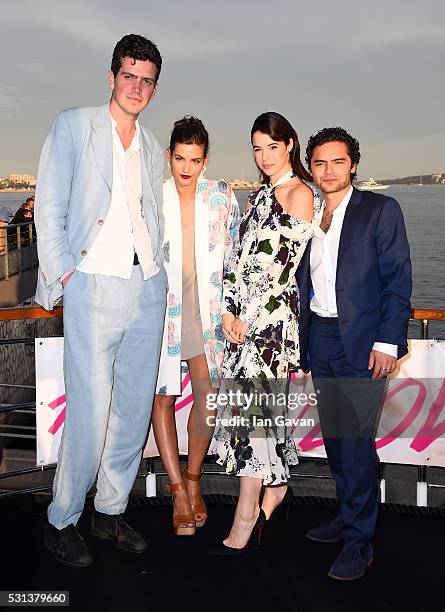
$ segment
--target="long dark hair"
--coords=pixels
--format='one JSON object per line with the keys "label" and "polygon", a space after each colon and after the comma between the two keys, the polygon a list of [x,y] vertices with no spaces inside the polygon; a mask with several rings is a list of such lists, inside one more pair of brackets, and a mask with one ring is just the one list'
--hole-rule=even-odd
{"label": "long dark hair", "polygon": [[[294,173],[301,179],[307,181],[312,181],[311,175],[307,172],[302,163],[300,157],[300,146],[297,134],[295,130],[286,118],[280,114],[275,112],[265,112],[258,116],[255,120],[251,130],[251,143],[255,132],[260,132],[266,134],[275,141],[284,142],[287,146],[293,139],[293,147],[289,154],[291,166]],[[260,177],[261,183],[268,183],[270,178],[260,170]]]}

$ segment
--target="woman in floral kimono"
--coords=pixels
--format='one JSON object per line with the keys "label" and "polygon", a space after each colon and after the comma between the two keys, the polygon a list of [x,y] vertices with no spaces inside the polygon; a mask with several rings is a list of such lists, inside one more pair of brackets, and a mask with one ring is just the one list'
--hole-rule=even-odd
{"label": "woman in floral kimono", "polygon": [[[241,223],[239,249],[228,265],[224,278],[223,332],[227,340],[220,399],[226,390],[241,390],[243,394],[236,405],[228,401],[226,407],[221,401],[210,451],[229,474],[240,475],[240,495],[231,532],[221,545],[208,552],[221,555],[239,554],[247,550],[260,534],[264,523],[281,503],[290,504],[293,495],[286,483],[289,477],[288,465],[298,463],[295,445],[288,428],[281,424],[277,408],[279,396],[283,395],[285,411],[289,369],[299,367],[298,312],[299,297],[295,274],[306,247],[314,232],[315,219],[321,207],[316,191],[306,182],[312,179],[300,162],[300,148],[296,132],[284,117],[268,111],[256,119],[251,131],[251,141],[257,166],[261,173],[262,187],[248,199],[250,204]],[[258,401],[258,391],[271,394],[272,404]],[[262,484],[266,486],[261,509],[259,501]],[[227,417],[243,417],[244,421],[222,421]]]}
{"label": "woman in floral kimono", "polygon": [[[169,285],[162,351],[152,417],[153,429],[160,455],[170,481],[168,488],[174,499],[173,527],[176,535],[194,535],[196,527],[203,526],[207,518],[207,510],[201,495],[199,483],[202,463],[207,450],[212,431],[207,421],[209,414],[206,404],[207,394],[214,392],[220,381],[224,346],[221,316],[223,267],[225,257],[230,257],[232,245],[239,235],[239,209],[235,195],[226,182],[206,180],[203,176],[208,153],[208,133],[200,120],[193,117],[186,117],[174,124],[167,155],[172,177],[164,183],[163,200],[165,222],[164,259]],[[188,423],[188,465],[182,474],[180,469],[175,418],[175,401],[181,394],[181,361],[186,361],[190,375],[194,400]]]}

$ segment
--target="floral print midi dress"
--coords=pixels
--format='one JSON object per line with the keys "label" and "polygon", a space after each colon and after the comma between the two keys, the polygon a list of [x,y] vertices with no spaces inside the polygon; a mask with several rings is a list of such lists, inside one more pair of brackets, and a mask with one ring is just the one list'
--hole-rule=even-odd
{"label": "floral print midi dress", "polygon": [[[224,274],[223,310],[241,318],[249,327],[244,344],[226,343],[223,366],[223,383],[220,394],[239,385],[256,398],[258,389],[268,391],[286,390],[290,368],[299,367],[299,348],[298,325],[299,297],[295,274],[306,247],[314,232],[315,223],[319,216],[321,205],[317,192],[309,184],[314,196],[314,215],[311,223],[287,214],[275,196],[275,188],[296,176],[290,172],[282,177],[274,186],[265,185],[249,197],[250,207],[245,214],[240,227],[239,245],[228,262]],[[290,428],[280,424],[280,419],[264,419],[267,424],[263,426],[246,421],[227,424],[234,415],[256,416],[257,424],[264,417],[277,416],[277,410],[254,401],[247,407],[239,397],[237,406],[220,404],[216,416],[216,427],[209,451],[218,463],[223,465],[228,474],[261,478],[266,485],[285,483],[289,476],[288,465],[298,463],[297,452]]]}

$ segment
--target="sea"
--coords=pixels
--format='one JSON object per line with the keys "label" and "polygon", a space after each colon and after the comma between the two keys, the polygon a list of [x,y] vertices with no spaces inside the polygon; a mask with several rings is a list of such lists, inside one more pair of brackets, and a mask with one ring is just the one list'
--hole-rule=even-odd
{"label": "sea", "polygon": [[[400,185],[395,185],[382,192],[386,195],[394,197],[400,203],[404,216],[410,246],[413,269],[413,285],[412,306],[416,308],[426,308],[445,309],[445,185],[414,185],[410,186]],[[13,214],[20,205],[31,194],[24,192],[1,192],[0,197],[0,205],[7,206]],[[445,339],[445,322],[430,322],[430,336]],[[249,190],[237,190],[236,194],[242,211],[245,207]],[[420,324],[414,322],[411,326],[411,337],[419,337]]]}

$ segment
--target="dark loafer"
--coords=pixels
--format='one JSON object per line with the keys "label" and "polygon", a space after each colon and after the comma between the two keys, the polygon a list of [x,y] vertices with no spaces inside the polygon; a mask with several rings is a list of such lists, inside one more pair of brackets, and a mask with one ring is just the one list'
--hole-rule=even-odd
{"label": "dark loafer", "polygon": [[307,532],[307,538],[315,542],[328,543],[334,543],[342,540],[342,522],[340,517],[338,514],[335,518],[325,522]]}
{"label": "dark loafer", "polygon": [[91,532],[95,537],[104,540],[111,540],[115,547],[133,553],[142,553],[146,551],[148,547],[145,541],[140,534],[128,525],[121,515],[108,515],[94,510],[92,519]]}
{"label": "dark loafer", "polygon": [[370,544],[360,549],[345,547],[338,556],[328,573],[328,576],[334,579],[344,581],[350,581],[358,579],[364,576],[368,567],[373,562],[373,549]]}
{"label": "dark loafer", "polygon": [[83,538],[79,534],[75,525],[71,524],[60,530],[49,523],[45,524],[44,541],[44,545],[53,555],[58,562],[71,567],[81,568],[90,566],[93,561],[91,553]]}

